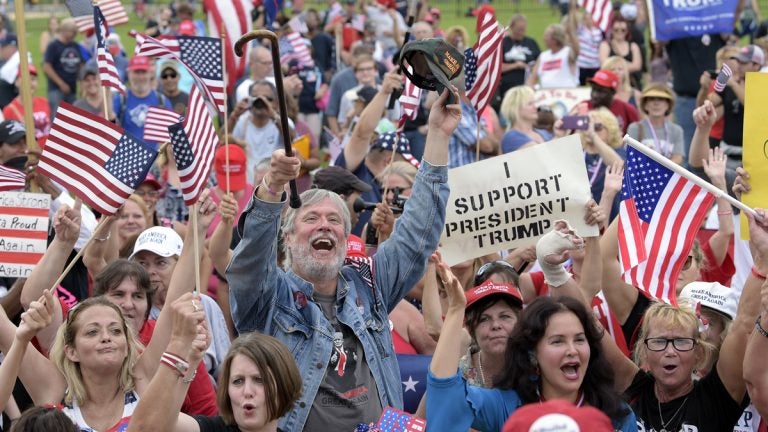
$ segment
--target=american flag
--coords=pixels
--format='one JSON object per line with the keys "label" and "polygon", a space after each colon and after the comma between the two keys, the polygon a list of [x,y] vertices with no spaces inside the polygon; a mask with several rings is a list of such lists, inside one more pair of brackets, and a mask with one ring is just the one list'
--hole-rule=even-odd
{"label": "american flag", "polygon": [[25,183],[26,179],[24,174],[20,171],[0,165],[0,192],[8,191],[23,190],[25,187]]}
{"label": "american flag", "polygon": [[578,0],[578,5],[586,10],[586,12],[590,14],[595,25],[603,32],[607,32],[611,23],[612,3],[610,0]]}
{"label": "american flag", "polygon": [[163,143],[170,142],[170,136],[168,132],[168,127],[179,122],[182,118],[179,114],[169,109],[153,106],[148,109],[145,122],[143,139],[146,141]]}
{"label": "american flag", "polygon": [[[67,0],[66,4],[71,14],[75,21],[79,31],[86,34],[94,30],[94,8],[92,0]],[[129,19],[126,11],[120,0],[101,0],[98,5],[102,12],[107,23],[112,26],[128,23]]]}
{"label": "american flag", "polygon": [[184,36],[164,36],[158,39],[136,33],[132,33],[137,42],[134,55],[176,60],[186,67],[192,77],[205,94],[205,98],[223,114],[225,107],[225,99],[221,50],[222,48],[221,39],[206,37]]}
{"label": "american flag", "polygon": [[[402,110],[402,115],[400,121],[403,125],[407,119],[414,120],[418,113],[418,108],[420,104],[421,93],[421,89],[415,86],[408,77],[404,74],[404,86],[403,91],[398,99]],[[408,72],[412,75],[412,67],[406,64],[405,66]],[[398,128],[402,127],[402,125],[398,123]]]}
{"label": "american flag", "polygon": [[100,117],[62,102],[58,109],[37,169],[43,174],[59,182],[93,208],[106,215],[113,215],[140,183],[144,180],[149,169],[157,156],[157,151],[126,133],[118,126]]}
{"label": "american flag", "polygon": [[406,432],[422,432],[426,430],[426,421],[422,419],[415,417],[411,414],[388,406],[384,410],[379,420],[379,423],[376,425],[381,432],[393,432],[397,431]]}
{"label": "american flag", "polygon": [[500,82],[502,59],[502,43],[504,32],[493,13],[488,10],[482,9],[478,17],[477,25],[480,36],[474,47],[465,49],[465,80],[467,95],[479,116],[488,104]]}
{"label": "american flag", "polygon": [[688,256],[700,226],[715,197],[700,186],[665,167],[629,145],[621,198],[619,220],[619,251],[623,280],[648,293],[653,297],[672,304],[677,304],[675,287],[679,273]]}
{"label": "american flag", "polygon": [[225,58],[227,75],[227,92],[231,93],[238,78],[243,75],[248,62],[248,43],[244,47],[244,53],[242,57],[237,57],[234,53],[233,46],[240,36],[252,30],[251,12],[253,8],[253,2],[249,0],[204,0],[203,3],[208,19],[209,36],[220,37],[224,33],[225,41]]}
{"label": "american flag", "polygon": [[109,34],[107,22],[99,6],[93,7],[95,30],[95,34],[97,46],[97,62],[99,71],[100,79],[102,86],[113,88],[125,96],[126,91],[117,71],[113,57],[107,48],[105,39]]}
{"label": "american flag", "polygon": [[293,32],[282,37],[279,42],[279,46],[281,55],[281,64],[288,64],[295,59],[300,67],[314,67],[315,64],[310,51],[300,33]]}
{"label": "american flag", "polygon": [[180,177],[183,196],[185,202],[189,207],[196,202],[202,189],[206,186],[215,151],[219,144],[219,140],[210,115],[199,91],[196,86],[192,86],[190,93],[187,114],[183,121],[173,125],[168,128],[175,158]]}

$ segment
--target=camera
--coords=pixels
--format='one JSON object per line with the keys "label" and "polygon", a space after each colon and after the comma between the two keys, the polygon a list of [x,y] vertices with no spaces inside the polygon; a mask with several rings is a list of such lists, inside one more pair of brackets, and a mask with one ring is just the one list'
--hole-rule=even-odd
{"label": "camera", "polygon": [[[405,203],[409,197],[401,196],[401,191],[398,187],[391,189],[393,194],[393,198],[390,203],[389,208],[395,214],[401,214],[403,211]],[[370,223],[368,223],[366,231],[366,245],[374,247],[378,245],[378,238],[377,229]],[[359,198],[353,203],[353,210],[358,213],[362,211],[371,210],[375,209],[377,203],[366,202]]]}

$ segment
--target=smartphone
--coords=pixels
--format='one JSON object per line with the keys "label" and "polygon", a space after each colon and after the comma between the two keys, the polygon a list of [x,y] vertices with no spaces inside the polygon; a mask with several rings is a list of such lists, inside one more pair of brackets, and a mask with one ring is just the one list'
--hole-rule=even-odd
{"label": "smartphone", "polygon": [[719,73],[717,70],[713,69],[707,71],[711,79],[717,79],[717,77]]}
{"label": "smartphone", "polygon": [[562,119],[562,124],[561,128],[567,130],[584,130],[588,129],[589,125],[589,116],[564,116]]}

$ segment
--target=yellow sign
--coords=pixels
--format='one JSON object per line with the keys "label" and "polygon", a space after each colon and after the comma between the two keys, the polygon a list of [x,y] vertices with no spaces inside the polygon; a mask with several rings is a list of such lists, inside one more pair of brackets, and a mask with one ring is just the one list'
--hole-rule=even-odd
{"label": "yellow sign", "polygon": [[[768,98],[768,73],[749,72],[746,76],[743,140],[743,154],[742,161],[744,169],[749,173],[751,190],[748,194],[742,194],[741,201],[752,208],[763,208],[768,207],[768,167],[768,123],[765,118],[765,102]],[[741,218],[741,239],[748,239],[748,222],[742,213]]]}

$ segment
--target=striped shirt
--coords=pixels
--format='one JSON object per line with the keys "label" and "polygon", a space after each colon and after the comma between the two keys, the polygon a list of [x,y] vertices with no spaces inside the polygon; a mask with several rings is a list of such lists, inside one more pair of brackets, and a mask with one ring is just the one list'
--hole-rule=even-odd
{"label": "striped shirt", "polygon": [[[462,116],[459,124],[449,139],[449,167],[453,168],[472,163],[476,161],[477,129],[477,115],[475,110],[472,105],[461,101]],[[479,136],[483,140],[486,136],[485,128],[481,128]],[[481,118],[481,127],[485,122]],[[483,159],[484,155],[480,154],[480,158]]]}
{"label": "striped shirt", "polygon": [[603,38],[603,34],[600,29],[595,27],[589,28],[582,25],[578,27],[579,53],[577,60],[577,64],[579,68],[586,69],[600,69],[599,52],[599,46]]}

